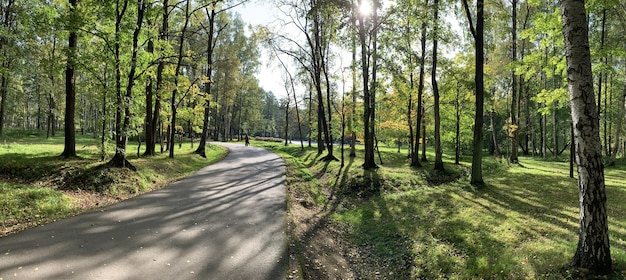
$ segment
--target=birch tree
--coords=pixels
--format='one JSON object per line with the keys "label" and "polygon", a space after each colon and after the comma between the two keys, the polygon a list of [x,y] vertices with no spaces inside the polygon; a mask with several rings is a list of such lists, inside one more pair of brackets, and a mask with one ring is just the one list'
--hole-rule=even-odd
{"label": "birch tree", "polygon": [[565,38],[565,44],[568,86],[570,99],[572,121],[574,128],[574,142],[576,150],[576,161],[578,168],[578,179],[580,210],[580,224],[579,239],[575,254],[571,262],[572,266],[587,269],[593,274],[606,274],[612,271],[612,263],[609,243],[604,172],[598,113],[594,99],[593,78],[591,67],[591,59],[588,35],[588,26],[584,0],[562,0],[560,4],[562,19],[562,31]]}

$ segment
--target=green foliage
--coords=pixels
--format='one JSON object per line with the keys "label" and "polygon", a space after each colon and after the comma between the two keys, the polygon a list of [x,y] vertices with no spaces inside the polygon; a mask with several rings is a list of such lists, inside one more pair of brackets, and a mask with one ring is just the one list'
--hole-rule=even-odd
{"label": "green foliage", "polygon": [[546,106],[539,109],[539,112],[544,115],[546,115],[552,112],[555,105],[559,108],[566,107],[564,106],[569,106],[569,94],[566,88],[559,88],[552,90],[548,90],[544,89],[538,94],[533,99],[537,102],[546,104]]}

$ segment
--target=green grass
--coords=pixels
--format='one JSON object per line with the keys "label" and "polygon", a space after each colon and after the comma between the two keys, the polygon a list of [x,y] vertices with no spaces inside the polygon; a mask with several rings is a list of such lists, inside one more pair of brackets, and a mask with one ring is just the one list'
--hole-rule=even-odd
{"label": "green grass", "polygon": [[1,208],[0,218],[3,227],[23,223],[27,223],[31,222],[38,223],[44,220],[53,220],[76,213],[72,207],[72,203],[71,198],[61,192],[52,189],[26,185],[0,182],[0,210]]}
{"label": "green grass", "polygon": [[[382,268],[381,275],[393,274],[395,279],[562,279],[583,277],[584,273],[566,266],[575,251],[578,235],[578,192],[576,179],[569,178],[569,163],[520,157],[521,165],[509,165],[486,155],[483,162],[486,187],[475,189],[469,183],[469,156],[459,165],[453,165],[451,157],[443,157],[447,172],[441,173],[434,172],[432,163],[424,163],[423,168],[410,168],[406,152],[397,153],[395,149],[381,148],[383,163],[377,171],[362,170],[362,151],[357,150],[357,158],[352,160],[346,156],[346,166],[340,168],[340,162],[321,162],[315,149],[300,150],[299,146],[284,147],[276,144],[255,143],[289,156],[290,174],[311,173],[316,179],[309,188],[304,184],[298,184],[299,193],[310,189],[310,196],[338,194],[340,198],[333,207],[327,207],[328,199],[316,198],[327,210],[336,226],[345,230],[352,245],[371,252],[371,262]],[[612,257],[616,273],[608,278],[622,280],[626,266],[626,186],[626,163],[622,161],[615,167],[605,169]]]}
{"label": "green grass", "polygon": [[[67,159],[59,157],[63,149],[63,135],[45,139],[45,133],[33,131],[8,130],[0,144],[0,236],[82,212],[86,210],[80,198],[89,194],[106,196],[111,200],[122,199],[163,187],[168,183],[186,176],[203,167],[220,160],[227,155],[227,149],[219,146],[208,145],[206,149],[207,158],[205,159],[193,154],[194,148],[187,142],[180,147],[176,146],[176,155],[174,159],[168,158],[168,153],[158,154],[152,157],[136,157],[137,144],[129,144],[127,157],[131,163],[137,167],[137,173],[128,169],[112,168],[100,160],[99,141],[89,135],[77,136],[77,158]],[[113,148],[110,143],[106,150],[113,153]]]}

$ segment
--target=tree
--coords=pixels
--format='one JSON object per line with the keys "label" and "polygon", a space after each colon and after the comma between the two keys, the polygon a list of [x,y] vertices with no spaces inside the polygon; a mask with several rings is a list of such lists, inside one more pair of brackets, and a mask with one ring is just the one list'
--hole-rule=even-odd
{"label": "tree", "polygon": [[[285,16],[291,19],[290,23],[301,32],[305,40],[304,45],[286,35],[277,34],[269,40],[270,44],[279,45],[292,45],[294,49],[277,48],[280,52],[291,56],[309,74],[312,86],[316,90],[318,126],[318,153],[322,154],[325,147],[328,154],[321,159],[327,161],[338,160],[333,154],[333,143],[331,121],[333,106],[329,77],[330,45],[336,23],[334,18],[336,9],[335,3],[327,1],[315,0],[303,0],[292,3],[285,3],[290,9],[284,12]],[[324,90],[326,90],[326,102],[324,102]]]}
{"label": "tree", "polygon": [[174,76],[174,86],[171,97],[171,101],[170,106],[171,106],[170,131],[169,139],[168,143],[169,157],[174,159],[175,142],[175,138],[177,131],[176,127],[177,109],[179,102],[177,99],[177,94],[179,91],[179,83],[184,54],[183,52],[184,42],[191,15],[194,13],[190,11],[190,0],[185,1],[184,16],[184,22],[180,34],[178,43],[177,62],[175,67]]}
{"label": "tree", "polygon": [[[518,114],[519,114],[518,110],[519,98],[518,92],[517,75],[513,69],[511,72],[511,85],[512,83],[511,92],[511,101],[509,137],[511,138],[511,152],[509,160],[512,163],[518,163]],[[517,60],[517,0],[512,0],[512,43],[511,41],[512,49],[512,60],[514,64]]]}
{"label": "tree", "polygon": [[75,147],[76,143],[75,134],[75,108],[76,92],[75,71],[78,35],[77,34],[77,19],[78,13],[77,9],[78,5],[78,0],[70,0],[70,22],[68,25],[69,30],[68,51],[68,56],[65,74],[66,84],[66,99],[65,122],[64,129],[65,133],[64,142],[64,150],[61,155],[66,158],[76,157],[76,151]]}
{"label": "tree", "polygon": [[608,166],[614,166],[616,161],[616,157],[620,146],[620,142],[622,131],[622,125],[624,117],[626,113],[625,103],[626,101],[626,78],[624,84],[624,88],[617,101],[618,111],[617,118],[615,126],[615,144],[611,153],[610,154],[610,158]]}
{"label": "tree", "polygon": [[576,147],[576,161],[578,168],[578,180],[580,208],[580,224],[579,239],[575,255],[571,261],[571,265],[589,270],[592,274],[606,274],[612,271],[612,262],[611,258],[608,231],[604,170],[600,137],[599,118],[594,99],[593,78],[591,67],[591,59],[588,35],[588,26],[584,0],[562,0],[560,4],[562,17],[562,31],[565,38],[565,44],[568,84],[572,118],[574,129],[574,143]]}
{"label": "tree", "polygon": [[[304,150],[303,137],[300,118],[300,113],[298,109],[298,105],[296,93],[294,77],[289,70],[287,66],[280,57],[276,48],[273,48],[274,54],[277,59],[281,65],[286,76],[284,80],[286,93],[287,94],[286,103],[286,118],[288,121],[289,108],[290,99],[289,94],[290,90],[293,93],[294,103],[296,114],[298,127],[299,137],[300,137],[301,149]],[[285,146],[287,146],[288,130],[288,122],[286,120],[285,137]]]}
{"label": "tree", "polygon": [[208,23],[206,24],[200,23],[207,36],[207,45],[206,57],[207,61],[206,76],[208,80],[204,85],[205,97],[202,131],[198,148],[194,152],[202,157],[206,158],[206,144],[209,128],[212,88],[214,81],[212,80],[214,64],[214,55],[217,41],[220,35],[226,26],[226,24],[215,29],[216,17],[217,15],[245,2],[244,0],[238,4],[222,9],[218,9],[218,4],[223,0],[217,0],[212,2],[204,8]]}
{"label": "tree", "polygon": [[[417,101],[416,124],[416,128],[415,133],[416,137],[414,147],[415,152],[412,157],[411,162],[411,166],[416,167],[421,167],[421,164],[419,162],[419,155],[420,131],[425,135],[425,129],[422,129],[424,121],[423,118],[424,113],[423,102],[424,83],[425,67],[426,48],[427,28],[427,21],[423,19],[421,27],[421,54],[419,60],[420,65],[419,69],[418,94]],[[422,146],[422,161],[426,161],[425,149],[426,141],[426,137],[420,137],[423,141]],[[426,18],[426,13],[427,9],[424,9],[424,13],[423,17]],[[428,6],[428,0],[425,1],[425,6]]]}
{"label": "tree", "polygon": [[[366,169],[372,169],[377,167],[374,156],[374,130],[373,117],[375,108],[372,96],[373,94],[370,88],[369,73],[369,68],[368,43],[366,43],[366,20],[368,15],[362,13],[358,16],[359,26],[359,39],[361,46],[361,57],[362,79],[364,106],[364,114],[363,118],[364,122],[364,136],[365,154],[363,167]],[[358,6],[367,5],[366,1],[360,0]]]}
{"label": "tree", "polygon": [[[146,149],[143,155],[152,156],[156,155],[156,149],[157,132],[159,127],[160,119],[161,103],[162,101],[161,90],[163,86],[163,73],[166,63],[162,57],[158,63],[156,71],[156,85],[152,86],[152,80],[150,80],[146,89],[146,124],[145,128],[146,136]],[[163,51],[165,43],[168,39],[169,25],[169,16],[170,12],[168,0],[163,0],[162,5],[162,11],[161,26],[159,31],[158,40],[161,46],[161,51]],[[148,47],[148,51],[153,52],[153,46],[149,43]],[[154,107],[152,104],[154,99]]]}
{"label": "tree", "polygon": [[[350,147],[350,152],[349,156],[352,158],[356,158],[356,123],[357,119],[356,114],[357,79],[357,42],[357,20],[356,9],[352,8],[351,11],[350,25],[351,29],[350,31],[351,51],[351,66],[352,88],[351,95],[352,99],[351,104],[351,111],[348,126],[351,132]],[[355,7],[355,0],[351,0],[351,6]]]}
{"label": "tree", "polygon": [[434,101],[434,116],[435,126],[434,130],[435,146],[435,158],[434,169],[443,171],[444,167],[442,157],[441,137],[440,128],[441,124],[440,111],[440,100],[439,89],[437,81],[437,53],[438,43],[439,5],[439,0],[434,0],[434,20],[433,24],[434,26],[433,31],[434,35],[433,42],[433,51],[431,75],[432,84]]}
{"label": "tree", "polygon": [[470,181],[472,185],[480,185],[484,184],[482,174],[482,146],[484,102],[484,46],[484,0],[477,0],[476,9],[476,27],[474,27],[467,0],[463,0],[463,4],[468,20],[470,30],[475,42],[475,90],[476,94],[473,145],[473,154],[471,172],[471,177]]}
{"label": "tree", "polygon": [[139,37],[143,23],[143,18],[147,5],[147,1],[142,0],[138,0],[136,4],[137,11],[137,15],[133,30],[130,65],[130,68],[126,77],[127,81],[125,91],[122,90],[122,56],[121,49],[123,21],[128,9],[129,0],[117,0],[115,4],[115,40],[114,45],[116,74],[115,72],[116,86],[116,101],[115,132],[116,149],[114,157],[109,162],[109,164],[116,167],[129,168],[136,171],[136,167],[126,160],[126,146],[131,123],[131,104],[133,89],[137,77],[136,73],[137,65],[137,57],[139,50]]}
{"label": "tree", "polygon": [[[6,109],[8,88],[9,84],[9,75],[7,71],[11,64],[7,54],[8,45],[9,43],[8,36],[3,36],[0,39],[0,54],[3,58],[0,65],[3,71],[0,75],[0,137],[2,137],[3,129],[5,125],[4,120]],[[9,31],[13,25],[16,17],[15,10],[15,0],[8,0],[8,1],[0,3],[0,14],[2,27],[5,32]]]}

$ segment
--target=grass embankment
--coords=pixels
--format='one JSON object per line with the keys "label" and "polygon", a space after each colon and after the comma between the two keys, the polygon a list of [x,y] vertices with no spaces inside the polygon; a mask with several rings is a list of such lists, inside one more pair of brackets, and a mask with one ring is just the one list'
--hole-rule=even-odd
{"label": "grass embankment", "polygon": [[5,135],[0,145],[0,236],[4,236],[24,229],[46,223],[119,201],[146,192],[164,187],[168,183],[190,174],[207,165],[222,159],[228,153],[226,148],[211,145],[207,146],[207,160],[191,153],[195,150],[187,142],[180,148],[176,146],[176,155],[174,159],[167,158],[167,153],[159,154],[153,157],[136,157],[137,145],[128,144],[128,160],[139,169],[136,173],[128,169],[110,168],[100,161],[100,151],[97,140],[88,136],[78,136],[76,148],[79,158],[67,159],[59,157],[63,149],[63,136],[47,138],[39,132],[30,131],[26,132],[9,130],[9,135]]}
{"label": "grass embankment", "polygon": [[[323,219],[324,227],[332,227],[338,233],[334,244],[348,244],[338,255],[347,256],[348,262],[362,265],[352,274],[367,279],[567,279],[584,277],[584,271],[578,271],[567,266],[575,250],[578,236],[578,199],[577,180],[569,178],[568,162],[554,161],[524,157],[520,158],[521,165],[510,165],[490,157],[485,157],[483,163],[486,186],[477,190],[469,185],[469,158],[465,158],[461,165],[454,165],[451,158],[444,158],[446,173],[433,172],[433,163],[423,163],[423,168],[410,168],[406,152],[397,153],[395,149],[381,149],[384,164],[376,171],[365,171],[361,168],[363,151],[357,151],[358,158],[350,159],[346,149],[346,166],[342,169],[339,162],[321,162],[315,148],[301,151],[299,146],[285,147],[279,144],[255,143],[275,151],[287,159],[288,167],[288,180],[293,202],[317,210],[317,215],[327,217]],[[623,279],[626,263],[626,164],[622,161],[618,166],[606,169],[611,248],[616,273],[608,278]],[[296,241],[304,251],[317,246],[310,236]],[[304,263],[303,267],[305,278],[312,265]],[[317,266],[316,271],[325,267]]]}

